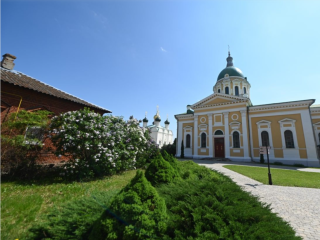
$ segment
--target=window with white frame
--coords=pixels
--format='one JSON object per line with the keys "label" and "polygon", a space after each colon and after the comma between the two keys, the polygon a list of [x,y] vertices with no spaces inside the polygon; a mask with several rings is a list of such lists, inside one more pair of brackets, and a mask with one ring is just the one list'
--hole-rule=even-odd
{"label": "window with white frame", "polygon": [[269,133],[266,131],[262,131],[261,134],[261,138],[262,146],[270,146],[269,139]]}
{"label": "window with white frame", "polygon": [[284,131],[284,136],[285,140],[286,148],[294,148],[294,142],[293,135],[292,131],[288,130]]}
{"label": "window with white frame", "polygon": [[215,135],[223,135],[223,132],[220,130],[216,130],[214,134]]}
{"label": "window with white frame", "polygon": [[229,87],[225,87],[225,94],[229,94]]}
{"label": "window with white frame", "polygon": [[28,128],[27,126],[26,132],[24,137],[25,141],[24,140],[25,144],[34,145],[38,145],[42,144],[43,136],[44,136],[44,132],[43,128],[42,128],[38,126],[29,126]]}
{"label": "window with white frame", "polygon": [[237,86],[235,86],[235,95],[238,96],[239,96],[239,87]]}
{"label": "window with white frame", "polygon": [[282,144],[283,148],[290,149],[298,149],[297,135],[295,125],[296,120],[287,118],[284,119],[279,121],[281,132]]}
{"label": "window with white frame", "polygon": [[201,133],[201,148],[206,148],[206,133]]}
{"label": "window with white frame", "polygon": [[246,94],[246,87],[243,87],[243,93]]}
{"label": "window with white frame", "polygon": [[272,141],[271,122],[266,120],[262,120],[256,123],[258,128],[258,132],[259,146],[265,146],[266,143],[268,146],[272,146],[273,142]]}
{"label": "window with white frame", "polygon": [[191,138],[190,134],[187,134],[186,137],[186,148],[190,148],[191,146]]}
{"label": "window with white frame", "polygon": [[240,136],[239,132],[235,131],[234,131],[232,135],[233,137],[233,148],[240,148]]}

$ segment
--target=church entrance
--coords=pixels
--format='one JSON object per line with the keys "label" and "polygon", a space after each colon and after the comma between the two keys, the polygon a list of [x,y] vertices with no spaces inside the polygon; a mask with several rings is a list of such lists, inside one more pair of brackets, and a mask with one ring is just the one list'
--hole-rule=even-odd
{"label": "church entrance", "polygon": [[224,144],[224,138],[214,138],[215,153],[215,157],[218,158],[223,158],[225,157]]}

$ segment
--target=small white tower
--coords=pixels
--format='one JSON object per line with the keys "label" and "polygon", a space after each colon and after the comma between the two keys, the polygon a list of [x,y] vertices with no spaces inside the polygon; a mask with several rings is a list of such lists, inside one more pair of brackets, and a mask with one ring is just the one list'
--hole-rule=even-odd
{"label": "small white tower", "polygon": [[168,120],[168,115],[167,118],[165,122],[164,121],[165,125],[165,127],[168,131],[169,127],[170,122]]}

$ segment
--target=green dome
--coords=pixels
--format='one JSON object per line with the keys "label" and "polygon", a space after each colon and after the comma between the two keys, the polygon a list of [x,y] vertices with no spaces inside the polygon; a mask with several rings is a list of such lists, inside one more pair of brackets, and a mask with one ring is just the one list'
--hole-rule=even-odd
{"label": "green dome", "polygon": [[230,66],[226,67],[226,68],[222,70],[218,76],[217,80],[219,80],[225,77],[225,74],[228,74],[230,76],[236,76],[244,78],[244,76],[241,70],[238,68],[231,66]]}
{"label": "green dome", "polygon": [[145,117],[143,120],[143,122],[148,122],[148,119]]}

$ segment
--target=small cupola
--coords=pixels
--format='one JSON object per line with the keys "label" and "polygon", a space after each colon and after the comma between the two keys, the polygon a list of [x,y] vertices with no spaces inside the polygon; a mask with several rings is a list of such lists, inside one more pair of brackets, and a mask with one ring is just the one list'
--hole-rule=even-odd
{"label": "small cupola", "polygon": [[161,118],[159,112],[159,108],[157,105],[157,112],[155,116],[154,114],[154,122],[156,126],[160,126],[159,125],[161,121]]}
{"label": "small cupola", "polygon": [[195,112],[191,109],[191,105],[187,105],[187,114],[192,114]]}
{"label": "small cupola", "polygon": [[6,69],[11,70],[13,69],[15,65],[14,61],[16,58],[15,56],[7,53],[3,55],[3,58],[1,62],[1,67],[5,68]]}
{"label": "small cupola", "polygon": [[165,122],[164,121],[165,125],[165,128],[168,129],[169,127],[170,122],[168,120],[168,115],[167,118]]}
{"label": "small cupola", "polygon": [[143,120],[143,127],[147,127],[148,120],[146,116],[147,116],[147,111],[145,114],[145,118]]}

